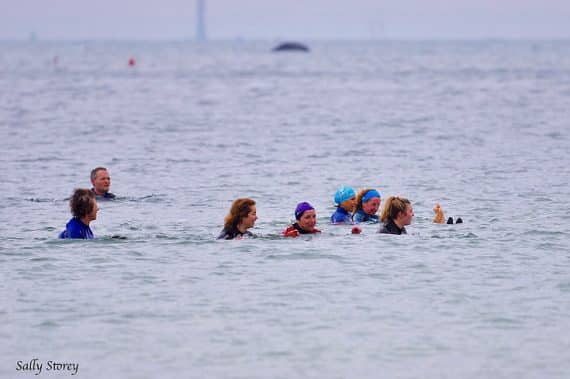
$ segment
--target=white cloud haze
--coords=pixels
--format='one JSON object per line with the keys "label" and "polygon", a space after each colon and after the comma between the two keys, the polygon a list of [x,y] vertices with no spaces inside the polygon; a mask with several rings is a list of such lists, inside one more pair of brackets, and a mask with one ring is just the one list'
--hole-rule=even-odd
{"label": "white cloud haze", "polygon": [[[276,1],[266,0],[206,0],[207,36],[212,39],[230,39],[239,37],[249,39],[360,39],[381,38],[430,39],[529,38],[533,39],[570,38],[570,1],[554,0],[463,0],[404,0],[394,1],[372,0],[280,0]],[[0,39],[25,39],[34,31],[41,39],[189,39],[194,37],[196,25],[196,0],[152,0],[146,1],[124,0],[43,0],[0,0]]]}

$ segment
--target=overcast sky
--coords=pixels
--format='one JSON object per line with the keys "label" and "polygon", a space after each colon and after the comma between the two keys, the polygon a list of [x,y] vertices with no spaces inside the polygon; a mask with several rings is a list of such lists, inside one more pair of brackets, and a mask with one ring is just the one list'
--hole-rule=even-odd
{"label": "overcast sky", "polygon": [[[206,0],[206,35],[211,39],[370,39],[386,38],[421,39],[529,38],[533,39],[570,38],[570,0]],[[27,39],[33,31],[39,39],[173,39],[177,40],[194,38],[196,29],[196,0],[0,0],[0,39]]]}

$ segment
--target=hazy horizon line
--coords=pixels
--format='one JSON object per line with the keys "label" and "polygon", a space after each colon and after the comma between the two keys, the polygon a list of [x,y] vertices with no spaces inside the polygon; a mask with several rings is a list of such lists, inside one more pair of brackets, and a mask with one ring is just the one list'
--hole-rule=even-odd
{"label": "hazy horizon line", "polygon": [[28,43],[81,42],[144,42],[148,43],[173,42],[193,43],[197,45],[206,45],[209,43],[232,42],[264,42],[268,43],[291,42],[388,42],[488,42],[492,41],[519,42],[561,42],[570,41],[570,37],[462,37],[458,38],[448,37],[434,37],[426,38],[404,37],[353,38],[309,38],[305,39],[293,38],[244,38],[240,37],[230,38],[212,38],[201,41],[196,40],[195,37],[183,38],[44,38],[27,38],[0,38],[0,42],[24,42]]}

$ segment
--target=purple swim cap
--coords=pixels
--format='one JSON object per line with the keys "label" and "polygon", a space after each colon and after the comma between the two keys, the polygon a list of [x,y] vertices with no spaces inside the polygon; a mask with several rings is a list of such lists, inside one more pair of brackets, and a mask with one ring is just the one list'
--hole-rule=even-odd
{"label": "purple swim cap", "polygon": [[314,210],[314,207],[307,202],[301,202],[296,206],[295,213],[295,217],[298,221],[301,218],[304,212],[310,210]]}

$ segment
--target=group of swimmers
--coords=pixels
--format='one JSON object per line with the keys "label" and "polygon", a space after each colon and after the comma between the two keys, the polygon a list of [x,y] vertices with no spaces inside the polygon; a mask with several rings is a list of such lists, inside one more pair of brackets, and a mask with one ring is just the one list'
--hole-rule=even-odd
{"label": "group of swimmers", "polygon": [[[352,234],[359,234],[362,230],[357,224],[362,223],[382,223],[379,233],[402,235],[407,233],[405,226],[410,225],[414,216],[413,207],[408,199],[396,196],[391,196],[386,200],[380,216],[378,214],[382,200],[380,192],[372,188],[361,189],[358,193],[351,187],[342,185],[334,194],[334,201],[337,207],[329,219],[332,225],[352,225]],[[255,201],[248,198],[239,198],[233,202],[229,212],[225,218],[224,227],[217,239],[228,239],[241,238],[254,235],[248,230],[254,226],[257,219]],[[309,202],[300,202],[294,210],[295,222],[287,227],[281,234],[285,237],[297,237],[302,234],[313,234],[322,232],[316,226],[317,220],[315,208]]]}
{"label": "group of swimmers", "polygon": [[[407,233],[406,226],[411,224],[414,216],[413,207],[408,199],[397,196],[390,196],[385,200],[383,210],[379,212],[382,199],[380,192],[372,188],[364,188],[357,193],[351,186],[341,186],[334,194],[336,209],[330,217],[330,223],[334,225],[352,225],[351,233],[356,234],[362,233],[359,223],[382,223],[378,233],[401,235]],[[93,239],[94,235],[89,225],[97,218],[98,207],[97,200],[114,199],[115,195],[109,192],[111,181],[107,168],[97,167],[91,171],[92,189],[76,189],[68,202],[73,216],[58,237],[64,239]],[[254,226],[257,219],[256,208],[256,202],[249,198],[239,198],[232,203],[229,213],[225,216],[223,228],[218,238],[227,240],[246,237],[254,235],[249,230]],[[300,202],[294,210],[295,222],[282,231],[281,235],[285,237],[297,237],[303,234],[309,234],[322,233],[316,228],[317,218],[315,209],[309,202]],[[439,219],[443,217],[443,210],[438,206],[434,210],[436,214],[435,223],[442,223]]]}

